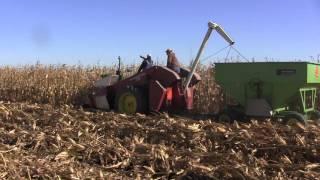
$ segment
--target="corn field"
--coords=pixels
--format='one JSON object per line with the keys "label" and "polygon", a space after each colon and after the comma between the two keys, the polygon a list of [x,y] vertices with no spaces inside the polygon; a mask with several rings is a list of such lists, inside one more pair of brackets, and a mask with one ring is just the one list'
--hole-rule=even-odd
{"label": "corn field", "polygon": [[65,66],[50,66],[37,65],[33,66],[11,67],[0,67],[0,78],[2,82],[0,86],[1,95],[1,100],[16,102],[20,102],[23,101],[36,103],[56,105],[69,104],[77,103],[77,98],[85,93],[92,83],[105,73],[110,73],[111,69],[112,68],[100,67]]}
{"label": "corn field", "polygon": [[[102,74],[114,74],[117,67],[85,66],[43,65],[37,64],[18,67],[0,67],[0,100],[4,101],[19,102],[28,102],[44,104],[50,104],[55,106],[67,104],[72,105],[80,103],[81,97],[87,94],[88,91],[94,82],[99,79]],[[213,76],[213,69],[209,66],[199,66],[198,71],[203,79],[197,87],[195,100],[195,112],[213,112],[217,111],[220,100],[220,92],[218,86],[215,84]],[[137,66],[128,66],[121,69],[126,77],[137,71]],[[203,106],[204,103],[208,106]]]}
{"label": "corn field", "polygon": [[[73,106],[79,103],[79,98],[86,94],[95,80],[99,79],[101,74],[114,74],[116,67],[83,66],[43,65],[38,64],[18,67],[0,67],[0,179],[239,179],[243,180],[270,179],[320,179],[320,135],[318,122],[309,123],[305,126],[298,123],[293,126],[289,126],[268,120],[259,121],[254,119],[249,122],[220,123],[209,118],[200,116],[199,120],[178,116],[170,116],[164,112],[159,115],[149,116],[140,114],[128,115],[102,111],[92,112]],[[195,99],[195,111],[199,113],[206,112],[216,112],[220,107],[222,94],[219,86],[215,83],[213,66],[201,66],[196,70],[202,77],[201,83],[197,85],[197,91]],[[137,66],[128,66],[123,68],[124,76],[129,76],[136,71]]]}

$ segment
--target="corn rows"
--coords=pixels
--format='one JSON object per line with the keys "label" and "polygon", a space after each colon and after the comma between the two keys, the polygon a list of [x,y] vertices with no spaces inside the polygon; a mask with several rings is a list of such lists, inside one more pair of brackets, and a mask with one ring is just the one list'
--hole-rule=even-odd
{"label": "corn rows", "polygon": [[[102,74],[114,74],[116,70],[116,66],[85,66],[77,65],[73,66],[59,65],[45,65],[37,64],[35,65],[28,65],[16,67],[6,66],[0,68],[0,101],[23,102],[27,102],[45,104],[50,104],[56,106],[66,104],[75,104],[80,103],[79,100],[87,93],[93,82],[99,79]],[[197,112],[213,112],[218,110],[221,101],[220,90],[219,86],[214,82],[214,72],[212,66],[199,65],[197,72],[201,75],[202,81],[197,86],[195,97],[195,103],[194,107]],[[136,70],[138,66],[134,65],[123,67],[122,71],[125,77],[133,74]]]}

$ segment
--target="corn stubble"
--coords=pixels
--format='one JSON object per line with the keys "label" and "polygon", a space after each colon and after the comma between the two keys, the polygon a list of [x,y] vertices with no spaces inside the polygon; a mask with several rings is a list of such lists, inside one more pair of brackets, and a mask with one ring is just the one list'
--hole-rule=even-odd
{"label": "corn stubble", "polygon": [[[197,121],[179,117],[172,118],[165,114],[157,116],[147,116],[139,114],[132,116],[107,112],[88,112],[70,105],[77,102],[80,93],[85,93],[100,74],[111,72],[111,68],[87,67],[45,66],[38,65],[17,68],[7,67],[2,67],[0,71],[1,88],[0,119],[0,179],[30,179],[34,178],[57,179],[107,178],[144,179],[154,178],[159,179],[194,179],[198,178],[211,179],[223,179],[228,178],[247,179],[317,179],[320,175],[320,139],[319,124],[311,123],[306,127],[299,125],[290,127],[268,121],[253,121],[249,123],[234,122],[233,124],[219,123],[205,119]],[[214,81],[211,67],[201,66],[199,70],[203,80],[198,87],[195,107],[197,112],[210,112],[218,110],[221,100],[221,91]]]}

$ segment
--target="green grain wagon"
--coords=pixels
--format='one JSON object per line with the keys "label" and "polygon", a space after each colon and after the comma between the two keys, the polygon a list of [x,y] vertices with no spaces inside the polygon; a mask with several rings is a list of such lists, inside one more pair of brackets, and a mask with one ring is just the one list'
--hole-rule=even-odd
{"label": "green grain wagon", "polygon": [[220,113],[219,120],[228,120],[237,119],[245,117],[269,117],[279,119],[287,123],[291,123],[297,121],[305,123],[306,119],[319,119],[320,113],[316,110],[317,94],[317,90],[320,85],[320,64],[305,62],[250,62],[246,63],[243,62],[239,63],[215,63],[215,79],[222,87],[228,99],[233,99],[236,103],[231,104],[226,102],[225,107]]}

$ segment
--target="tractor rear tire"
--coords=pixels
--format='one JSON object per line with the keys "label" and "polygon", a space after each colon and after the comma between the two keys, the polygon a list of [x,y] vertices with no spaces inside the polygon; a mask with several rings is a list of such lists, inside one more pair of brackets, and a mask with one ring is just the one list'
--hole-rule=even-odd
{"label": "tractor rear tire", "polygon": [[142,88],[126,88],[116,93],[115,102],[115,110],[118,112],[128,114],[142,113],[146,113],[148,108],[147,106],[148,98],[147,100],[148,95],[144,95],[143,96],[144,92]]}

